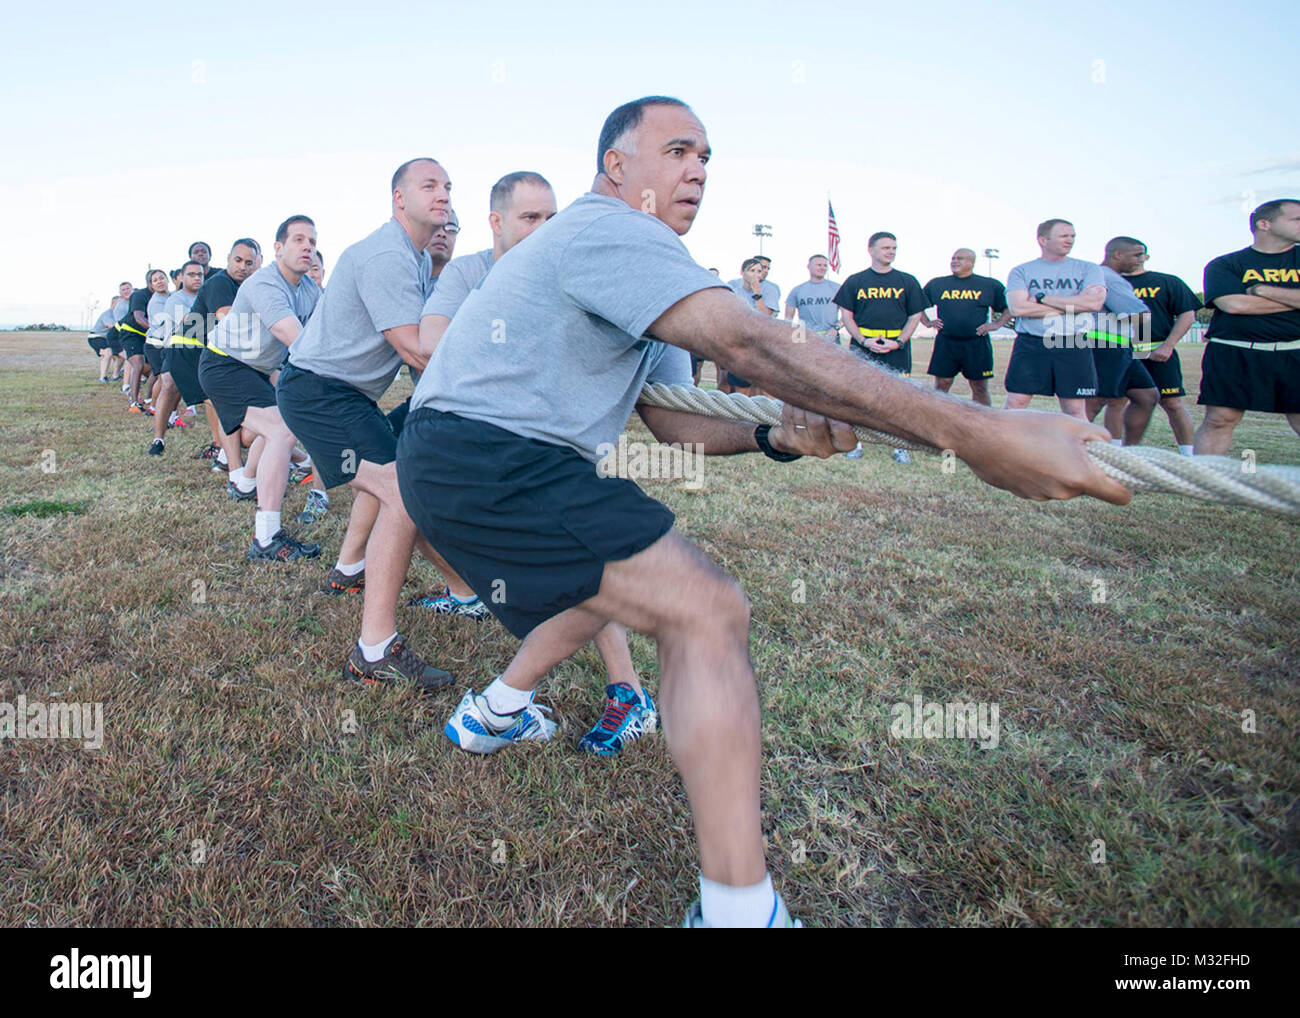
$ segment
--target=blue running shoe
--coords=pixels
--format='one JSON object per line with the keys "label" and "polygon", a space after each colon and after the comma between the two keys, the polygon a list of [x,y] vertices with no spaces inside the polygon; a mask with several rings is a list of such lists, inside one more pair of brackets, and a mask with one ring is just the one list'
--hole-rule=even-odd
{"label": "blue running shoe", "polygon": [[642,699],[628,683],[607,684],[605,709],[600,721],[577,743],[580,751],[602,755],[618,755],[625,745],[657,730],[657,709],[649,693],[643,690]]}
{"label": "blue running shoe", "polygon": [[491,711],[486,700],[471,689],[463,697],[444,727],[444,734],[459,747],[473,753],[490,754],[509,745],[529,740],[548,741],[558,729],[558,725],[544,716],[544,712],[548,713],[550,709],[533,703],[510,715],[498,715]]}
{"label": "blue running shoe", "polygon": [[477,621],[481,621],[489,616],[490,612],[485,603],[476,596],[468,602],[463,602],[453,595],[448,588],[444,587],[442,595],[418,597],[408,602],[408,606],[424,608],[438,614],[448,614],[462,616]]}
{"label": "blue running shoe", "polygon": [[[801,929],[805,926],[801,921],[790,916],[783,900],[777,895],[771,915],[767,924],[766,928],[792,928]],[[710,928],[704,921],[698,898],[689,908],[683,923],[683,928]]]}

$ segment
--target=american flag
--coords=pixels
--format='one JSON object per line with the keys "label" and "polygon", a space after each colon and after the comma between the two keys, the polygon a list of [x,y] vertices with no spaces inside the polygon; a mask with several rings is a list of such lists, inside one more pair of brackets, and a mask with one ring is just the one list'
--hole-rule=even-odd
{"label": "american flag", "polygon": [[828,197],[828,259],[830,269],[837,273],[840,269],[839,246],[840,236],[831,203]]}

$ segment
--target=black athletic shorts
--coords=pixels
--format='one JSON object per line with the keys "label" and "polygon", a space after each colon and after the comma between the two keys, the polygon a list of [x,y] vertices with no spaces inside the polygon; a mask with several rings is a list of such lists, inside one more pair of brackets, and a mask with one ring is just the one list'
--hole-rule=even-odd
{"label": "black athletic shorts", "polygon": [[126,357],[143,356],[145,341],[143,334],[126,329],[120,329],[119,334]]}
{"label": "black athletic shorts", "polygon": [[753,383],[728,371],[726,375],[727,382],[734,388],[749,388]]}
{"label": "black athletic shorts", "polygon": [[195,406],[205,401],[207,396],[198,378],[198,368],[204,346],[169,346],[164,349],[163,371],[169,374],[182,400],[189,406]]}
{"label": "black athletic shorts", "polygon": [[691,354],[690,354],[692,370],[692,377],[696,376],[700,373],[704,358]]}
{"label": "black athletic shorts", "polygon": [[164,370],[164,360],[165,348],[148,344],[145,344],[144,351],[144,355],[151,371],[155,375],[160,376]]}
{"label": "black athletic shorts", "polygon": [[109,342],[105,336],[99,335],[87,335],[87,341],[92,350],[97,354],[109,346]]}
{"label": "black athletic shorts", "polygon": [[122,355],[123,349],[120,330],[115,327],[106,332],[106,338],[108,342],[110,350],[113,355]]}
{"label": "black athletic shorts", "polygon": [[1244,348],[1209,340],[1202,358],[1202,375],[1198,404],[1262,412],[1300,414],[1300,349],[1281,350]]}
{"label": "black athletic shorts", "polygon": [[1084,398],[1097,395],[1098,383],[1092,350],[1086,346],[1047,348],[1040,337],[1017,333],[1005,380],[1005,388],[1008,393],[1051,396],[1062,398]]}
{"label": "black athletic shorts", "polygon": [[1134,358],[1129,348],[1110,345],[1097,345],[1092,351],[1098,380],[1097,397],[1112,399],[1124,397],[1129,389],[1155,388],[1154,383],[1144,366],[1145,362]]}
{"label": "black athletic shorts", "polygon": [[1186,396],[1178,350],[1174,349],[1167,361],[1162,362],[1147,358],[1141,361],[1158,390],[1161,398]]}
{"label": "black athletic shorts", "polygon": [[223,431],[228,435],[236,433],[242,425],[248,408],[276,407],[276,395],[268,377],[234,357],[215,353],[210,349],[205,349],[200,358],[198,372],[199,382],[218,415]]}
{"label": "black athletic shorts", "polygon": [[282,419],[312,458],[313,467],[327,489],[351,482],[362,460],[383,466],[396,458],[397,436],[390,421],[374,401],[349,383],[299,368],[290,363],[282,367],[276,389],[276,398]]}
{"label": "black athletic shorts", "polygon": [[884,354],[879,354],[854,341],[850,341],[850,348],[854,354],[871,363],[907,377],[911,375],[912,364],[911,345],[910,341],[899,348]]}
{"label": "black athletic shorts", "polygon": [[992,343],[988,336],[959,339],[950,338],[941,333],[936,338],[927,373],[938,378],[955,378],[959,371],[968,380],[988,379],[994,376]]}
{"label": "black athletic shorts", "polygon": [[404,506],[423,536],[442,554],[511,633],[521,639],[543,622],[597,594],[606,563],[629,558],[653,544],[673,527],[674,514],[627,479],[599,476],[595,465],[567,447],[525,438],[495,426],[424,407],[412,412],[398,443],[397,474]]}

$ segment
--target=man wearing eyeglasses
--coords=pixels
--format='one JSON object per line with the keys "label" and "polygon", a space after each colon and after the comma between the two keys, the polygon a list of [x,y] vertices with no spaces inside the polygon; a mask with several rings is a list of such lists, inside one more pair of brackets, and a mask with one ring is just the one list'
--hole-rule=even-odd
{"label": "man wearing eyeglasses", "polygon": [[453,259],[455,244],[460,228],[458,218],[453,210],[448,209],[449,217],[447,222],[436,230],[426,250],[430,253],[432,264],[432,279],[437,280],[445,266]]}

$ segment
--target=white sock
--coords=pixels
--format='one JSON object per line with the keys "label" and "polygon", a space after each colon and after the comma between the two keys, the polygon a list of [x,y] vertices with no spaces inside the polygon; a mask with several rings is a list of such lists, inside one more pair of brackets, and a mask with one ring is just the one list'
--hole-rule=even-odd
{"label": "white sock", "polygon": [[365,559],[364,557],[356,563],[350,564],[345,564],[340,560],[336,564],[335,568],[344,575],[349,577],[357,575],[363,571],[365,567]]}
{"label": "white sock", "polygon": [[264,547],[269,545],[276,534],[281,528],[281,515],[279,511],[266,511],[258,509],[255,515],[255,531],[257,542]]}
{"label": "white sock", "polygon": [[224,449],[220,449],[216,460],[223,466],[228,466],[228,460]]}
{"label": "white sock", "polygon": [[1123,446],[1123,440],[1121,439],[1112,438],[1109,443],[1114,446]]}
{"label": "white sock", "polygon": [[700,876],[701,901],[701,913],[706,925],[715,928],[765,928],[771,925],[783,907],[775,891],[769,874],[758,884],[741,887],[718,883]]}
{"label": "white sock", "polygon": [[486,699],[489,709],[495,714],[502,716],[513,714],[526,707],[532,702],[534,693],[530,691],[519,690],[506,684],[499,676],[484,689],[482,696]]}
{"label": "white sock", "polygon": [[247,493],[256,489],[256,483],[255,479],[251,479],[246,476],[244,467],[240,466],[233,470],[229,471],[230,482],[234,483],[239,491]]}
{"label": "white sock", "polygon": [[1180,455],[1187,456],[1194,456],[1194,445],[1180,445],[1178,447]]}
{"label": "white sock", "polygon": [[477,594],[472,593],[466,598],[448,591],[452,599],[461,604],[467,604],[471,603],[477,599]]}
{"label": "white sock", "polygon": [[175,424],[176,420],[177,420],[179,415],[174,411],[170,413],[169,420],[169,424]]}
{"label": "white sock", "polygon": [[362,651],[365,662],[374,663],[381,660],[391,644],[396,639],[398,634],[394,632],[391,636],[377,644],[373,645],[366,644],[359,639],[358,646]]}

